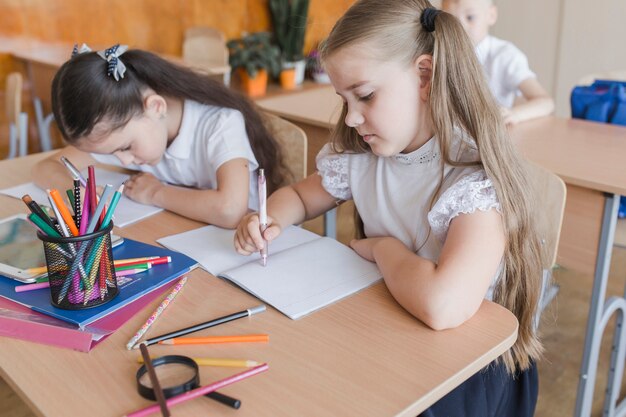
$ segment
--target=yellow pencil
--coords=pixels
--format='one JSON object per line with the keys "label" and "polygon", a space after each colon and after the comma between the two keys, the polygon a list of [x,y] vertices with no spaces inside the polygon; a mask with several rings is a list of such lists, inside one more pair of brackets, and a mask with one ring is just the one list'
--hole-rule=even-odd
{"label": "yellow pencil", "polygon": [[[213,358],[191,358],[200,366],[205,366],[228,367],[252,367],[260,365],[262,363],[257,361],[242,359]],[[143,363],[143,358],[139,356],[138,361],[139,363]]]}

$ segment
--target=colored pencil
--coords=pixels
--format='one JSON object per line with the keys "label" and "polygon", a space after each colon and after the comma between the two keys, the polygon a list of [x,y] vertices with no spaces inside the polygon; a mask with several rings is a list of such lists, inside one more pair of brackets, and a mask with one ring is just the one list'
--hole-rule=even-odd
{"label": "colored pencil", "polygon": [[[49,193],[58,210],[62,217],[64,222],[68,226],[70,231],[74,236],[78,236],[79,232],[75,224],[71,214],[68,209],[63,200],[58,190],[54,189],[50,189]],[[60,222],[60,218],[56,220]]]}
{"label": "colored pencil", "polygon": [[144,341],[149,345],[159,342],[163,340],[170,339],[188,334],[203,329],[212,327],[238,319],[251,316],[265,311],[266,309],[265,305],[260,305],[255,307],[211,320],[206,322],[201,323],[179,330],[175,331],[152,338]]}
{"label": "colored pencil", "polygon": [[[252,367],[257,366],[261,364],[261,362],[251,360],[241,359],[219,358],[191,358],[200,366],[230,367]],[[143,363],[143,357],[138,358],[139,363]]]}
{"label": "colored pencil", "polygon": [[134,269],[148,269],[152,268],[152,264],[148,263],[139,263],[141,264],[124,265],[118,266],[114,265],[116,270],[116,271],[120,271]]}
{"label": "colored pencil", "polygon": [[144,272],[148,270],[149,269],[144,269],[139,268],[135,269],[127,270],[117,272],[116,270],[116,275],[117,277],[121,277],[125,276],[138,274]]}
{"label": "colored pencil", "polygon": [[84,199],[82,206],[81,214],[81,218],[79,230],[79,233],[82,237],[85,233],[90,216],[89,215],[89,208],[90,204],[89,197],[89,193],[85,192]]}
{"label": "colored pencil", "polygon": [[152,313],[147,320],[135,334],[128,342],[126,348],[130,351],[137,342],[146,332],[154,323],[169,305],[177,295],[187,281],[187,277],[182,277],[167,296],[163,300],[156,309]]}
{"label": "colored pencil", "polygon": [[[92,216],[89,220],[86,232],[88,234],[93,233],[96,229],[99,219],[100,215],[103,211],[109,196],[112,192],[111,184],[106,184],[103,191],[99,202],[93,212],[90,208],[90,215]],[[90,206],[91,208],[92,204],[91,203],[96,201],[96,198],[91,198],[94,196],[90,196]]]}
{"label": "colored pencil", "polygon": [[46,234],[49,236],[57,237],[61,237],[58,231],[53,227],[49,225],[40,217],[36,213],[32,213],[28,215],[29,219]]}
{"label": "colored pencil", "polygon": [[203,344],[241,343],[254,342],[269,342],[269,335],[265,334],[250,334],[248,335],[216,336],[181,338],[174,338],[165,340],[158,342],[159,344],[170,345],[180,345]]}
{"label": "colored pencil", "polygon": [[45,288],[49,288],[49,282],[42,282],[40,283],[29,284],[23,285],[19,285],[15,287],[15,292],[24,292],[41,289]]}
{"label": "colored pencil", "polygon": [[[210,384],[184,393],[170,398],[166,402],[169,407],[204,395],[217,390],[221,388],[268,370],[269,366],[267,364],[263,364],[245,371],[223,379]],[[159,405],[152,405],[128,414],[125,417],[144,417],[159,410]]]}
{"label": "colored pencil", "polygon": [[114,261],[115,267],[129,266],[145,264],[149,264],[153,266],[156,265],[170,263],[172,258],[169,256],[163,257],[156,257],[153,259],[128,260],[118,260]]}
{"label": "colored pencil", "polygon": [[166,401],[165,396],[162,389],[151,360],[147,348],[145,344],[141,344],[140,347],[141,353],[144,359],[144,364],[147,370],[152,386],[152,390],[159,404],[163,417],[170,417],[170,413]]}
{"label": "colored pencil", "polygon": [[74,193],[72,189],[67,189],[66,192],[66,194],[68,198],[69,205],[72,209],[73,212],[75,210],[75,206]]}
{"label": "colored pencil", "polygon": [[134,262],[147,262],[147,261],[160,258],[159,256],[149,256],[151,257],[147,257],[131,258],[114,260],[115,265],[122,265]]}
{"label": "colored pencil", "polygon": [[[58,224],[58,228],[64,237],[70,237],[71,233],[55,202],[50,193],[50,190],[46,190],[50,204],[52,208],[56,218]],[[72,253],[75,253],[75,248],[73,245],[69,245],[71,249],[73,249]]]}
{"label": "colored pencil", "polygon": [[101,228],[106,228],[108,225],[112,217],[121,196],[123,192],[124,184],[122,184],[114,193],[111,202],[101,223]]}

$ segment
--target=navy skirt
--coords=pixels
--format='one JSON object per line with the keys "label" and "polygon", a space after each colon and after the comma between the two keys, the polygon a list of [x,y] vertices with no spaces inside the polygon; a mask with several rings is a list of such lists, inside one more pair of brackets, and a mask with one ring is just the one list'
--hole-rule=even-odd
{"label": "navy skirt", "polygon": [[538,392],[538,373],[534,361],[528,369],[513,376],[508,373],[504,364],[493,362],[474,375],[417,417],[530,417],[534,415]]}

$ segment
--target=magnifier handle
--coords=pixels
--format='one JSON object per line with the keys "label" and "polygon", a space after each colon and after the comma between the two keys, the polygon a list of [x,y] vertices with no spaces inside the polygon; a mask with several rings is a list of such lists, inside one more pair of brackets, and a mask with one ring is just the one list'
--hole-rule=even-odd
{"label": "magnifier handle", "polygon": [[241,401],[237,399],[224,394],[219,393],[214,391],[207,394],[205,396],[221,403],[235,409],[239,409],[241,405]]}

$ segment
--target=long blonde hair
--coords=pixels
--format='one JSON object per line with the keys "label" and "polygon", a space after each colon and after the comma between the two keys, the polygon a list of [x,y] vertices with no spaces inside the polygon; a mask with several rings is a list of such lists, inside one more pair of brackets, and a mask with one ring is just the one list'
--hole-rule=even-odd
{"label": "long blonde hair", "polygon": [[[410,66],[420,55],[427,54],[434,58],[429,102],[434,132],[440,144],[443,163],[455,166],[468,165],[450,158],[454,128],[461,128],[474,139],[479,152],[481,164],[494,185],[501,207],[506,239],[504,258],[504,270],[494,291],[494,300],[514,313],[520,323],[517,342],[502,358],[509,372],[527,369],[532,361],[541,357],[542,348],[533,326],[542,280],[541,247],[534,220],[534,209],[525,165],[514,149],[503,122],[496,102],[490,92],[470,39],[457,19],[448,13],[440,12],[434,19],[434,31],[428,32],[421,26],[420,19],[425,8],[433,7],[427,0],[361,0],[356,2],[336,24],[321,49],[322,61],[344,47],[355,44],[367,44],[382,61],[396,60]],[[361,140],[356,130],[343,124],[348,109],[344,103],[342,115],[330,139],[335,151],[370,152],[369,146]]]}

